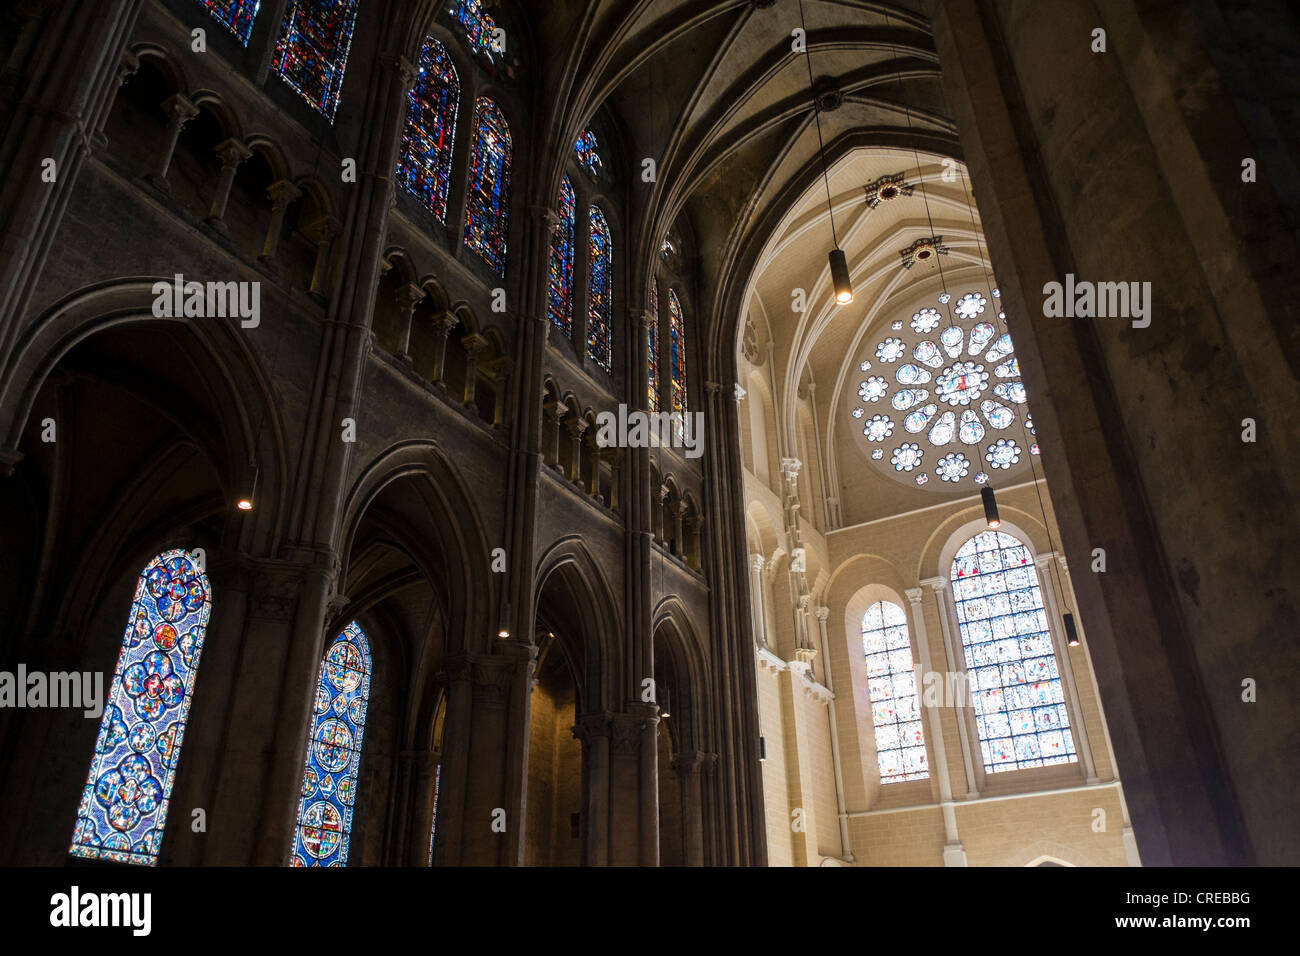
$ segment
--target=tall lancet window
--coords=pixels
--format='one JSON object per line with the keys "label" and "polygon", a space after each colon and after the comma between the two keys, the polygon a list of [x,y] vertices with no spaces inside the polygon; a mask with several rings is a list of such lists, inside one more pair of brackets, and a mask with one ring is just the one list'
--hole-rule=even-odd
{"label": "tall lancet window", "polygon": [[669,290],[670,375],[672,412],[686,413],[688,409],[686,343],[685,320],[679,300],[675,290]]}
{"label": "tall lancet window", "polygon": [[170,550],[154,557],[139,576],[117,663],[108,694],[78,812],[70,853],[79,857],[147,865],[157,862],[211,606],[211,591],[207,577],[193,557],[184,550]]}
{"label": "tall lancet window", "polygon": [[250,38],[254,20],[259,9],[260,4],[259,0],[198,0],[202,5],[207,8],[213,17],[229,29],[243,46],[247,46]]}
{"label": "tall lancet window", "polygon": [[552,232],[548,265],[548,313],[552,323],[568,337],[572,338],[573,301],[574,242],[576,209],[576,199],[574,190],[567,174],[562,180],[558,200],[558,218]]}
{"label": "tall lancet window", "polygon": [[303,776],[291,866],[346,866],[356,797],[364,727],[370,687],[372,660],[367,638],[355,620],[340,633],[326,650],[319,674],[305,772]]}
{"label": "tall lancet window", "polygon": [[274,70],[312,106],[332,121],[338,106],[351,41],[357,17],[358,0],[288,0],[272,62]]}
{"label": "tall lancet window", "polygon": [[435,38],[427,37],[419,59],[417,80],[409,95],[410,106],[397,173],[398,182],[421,201],[441,222],[445,223],[452,157],[460,92],[460,83],[453,63],[444,46]]}
{"label": "tall lancet window", "polygon": [[977,727],[986,772],[996,772],[1078,761],[1036,569],[1027,546],[1011,534],[989,530],[975,535],[959,548],[950,572],[962,644],[973,691]]}
{"label": "tall lancet window", "polygon": [[490,98],[481,97],[477,100],[470,157],[469,196],[466,213],[466,244],[486,261],[500,277],[505,275],[510,176],[511,172],[511,138],[508,126],[499,108]]}
{"label": "tall lancet window", "polygon": [[590,260],[588,325],[587,330],[587,354],[605,371],[610,371],[612,364],[612,333],[611,324],[612,302],[612,238],[606,218],[598,206],[592,205],[589,211],[590,234],[589,238]]}
{"label": "tall lancet window", "polygon": [[879,601],[867,610],[861,622],[879,770],[882,783],[928,778],[928,763],[906,615],[902,608],[890,602]]}
{"label": "tall lancet window", "polygon": [[658,329],[659,317],[659,300],[657,279],[651,279],[649,302],[650,322],[647,329],[647,408],[650,412],[657,412],[659,408],[660,366]]}

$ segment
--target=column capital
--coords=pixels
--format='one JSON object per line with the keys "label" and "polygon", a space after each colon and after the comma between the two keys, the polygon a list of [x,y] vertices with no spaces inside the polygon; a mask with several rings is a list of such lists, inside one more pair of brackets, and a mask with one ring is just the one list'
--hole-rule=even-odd
{"label": "column capital", "polygon": [[434,328],[445,338],[460,322],[459,318],[450,312],[443,312],[434,317],[433,322]]}
{"label": "column capital", "polygon": [[640,325],[643,329],[648,330],[657,325],[657,315],[647,309],[637,309],[632,311],[632,316]]}
{"label": "column capital", "polygon": [[476,355],[487,348],[489,344],[488,340],[480,334],[471,332],[461,338],[461,342],[471,357]]}
{"label": "column capital", "polygon": [[404,89],[409,90],[413,85],[418,74],[416,66],[402,54],[382,53],[379,57],[380,62],[385,68],[395,71],[401,79]]}
{"label": "column capital", "polygon": [[237,166],[251,157],[253,153],[252,149],[236,138],[228,138],[214,146],[214,151],[225,167],[232,167]]}
{"label": "column capital", "polygon": [[546,228],[553,229],[559,225],[561,221],[558,213],[552,208],[548,206],[536,205],[529,205],[528,210],[534,221]]}
{"label": "column capital", "polygon": [[286,178],[271,184],[266,191],[267,195],[276,207],[284,207],[301,197],[303,191]]}
{"label": "column capital", "polygon": [[140,64],[140,60],[138,56],[129,50],[124,50],[120,59],[117,72],[117,78],[119,86],[125,85],[134,74],[138,71]]}
{"label": "column capital", "polygon": [[751,558],[750,565],[752,570],[760,572],[764,569],[765,557],[760,553],[755,553],[750,556]]}
{"label": "column capital", "polygon": [[830,612],[830,607],[823,605],[813,608],[813,613],[821,624],[825,624],[828,619]]}
{"label": "column capital", "polygon": [[921,603],[924,593],[924,589],[920,587],[916,588],[910,588],[905,590],[905,594],[912,605],[915,606]]}
{"label": "column capital", "polygon": [[748,392],[737,382],[734,386],[734,397],[737,404],[744,400]]}
{"label": "column capital", "polygon": [[330,241],[342,233],[342,222],[335,217],[327,215],[311,223],[305,230],[309,238],[318,243]]}
{"label": "column capital", "polygon": [[175,93],[163,100],[160,105],[170,120],[181,124],[198,115],[199,109],[189,98],[180,93]]}
{"label": "column capital", "polygon": [[940,576],[923,579],[920,584],[929,588],[937,593],[942,593],[947,590],[949,583],[948,579]]}
{"label": "column capital", "polygon": [[798,473],[802,466],[802,462],[798,458],[789,457],[781,459],[780,466],[783,476],[788,483],[794,483],[797,479]]}
{"label": "column capital", "polygon": [[571,416],[565,420],[564,424],[571,437],[577,439],[581,437],[588,427],[588,423],[582,418],[575,416]]}
{"label": "column capital", "polygon": [[423,288],[413,283],[406,283],[396,290],[396,298],[399,306],[409,313],[424,297],[425,293]]}

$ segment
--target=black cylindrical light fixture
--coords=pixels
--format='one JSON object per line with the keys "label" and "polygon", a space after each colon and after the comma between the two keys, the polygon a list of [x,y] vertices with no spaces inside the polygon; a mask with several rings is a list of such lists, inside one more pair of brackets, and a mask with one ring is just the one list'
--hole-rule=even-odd
{"label": "black cylindrical light fixture", "polygon": [[993,488],[989,486],[985,486],[981,491],[981,496],[985,513],[988,529],[995,529],[999,527],[1000,523],[999,513]]}
{"label": "black cylindrical light fixture", "polygon": [[1072,612],[1066,612],[1063,616],[1063,621],[1066,633],[1068,646],[1073,647],[1078,646],[1080,641]]}
{"label": "black cylindrical light fixture", "polygon": [[236,506],[238,510],[245,511],[253,510],[257,489],[259,473],[256,463],[252,462],[248,467],[242,487],[236,499]]}
{"label": "black cylindrical light fixture", "polygon": [[510,603],[507,601],[503,603],[499,625],[498,637],[502,639],[508,639],[510,636],[510,624],[511,612]]}
{"label": "black cylindrical light fixture", "polygon": [[835,295],[836,302],[842,305],[851,303],[853,299],[853,291],[849,272],[844,251],[836,247],[829,252],[829,262]]}
{"label": "black cylindrical light fixture", "polygon": [[766,761],[766,745],[764,736],[759,736],[759,761]]}

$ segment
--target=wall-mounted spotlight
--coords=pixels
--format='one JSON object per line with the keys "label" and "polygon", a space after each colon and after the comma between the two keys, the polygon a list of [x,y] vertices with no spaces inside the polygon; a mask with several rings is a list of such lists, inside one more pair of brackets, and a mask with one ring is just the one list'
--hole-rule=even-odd
{"label": "wall-mounted spotlight", "polygon": [[981,491],[981,496],[985,513],[987,525],[988,529],[997,529],[1000,525],[1000,518],[993,488],[989,486],[985,486]]}
{"label": "wall-mounted spotlight", "polygon": [[499,624],[498,637],[502,639],[508,639],[510,636],[510,603],[507,601],[503,603],[501,616]]}

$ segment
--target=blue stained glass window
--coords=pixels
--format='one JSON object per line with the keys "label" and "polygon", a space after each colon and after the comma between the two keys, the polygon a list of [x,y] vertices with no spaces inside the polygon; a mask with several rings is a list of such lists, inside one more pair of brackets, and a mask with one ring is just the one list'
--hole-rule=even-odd
{"label": "blue stained glass window", "polygon": [[612,239],[607,221],[600,208],[594,205],[589,209],[590,232],[589,241],[590,255],[589,308],[587,338],[587,353],[604,371],[610,371],[612,362],[612,332],[611,325],[612,303]]}
{"label": "blue stained glass window", "polygon": [[355,25],[359,0],[288,0],[273,58],[272,66],[283,79],[316,109],[332,121],[338,106],[351,41]]}
{"label": "blue stained glass window", "polygon": [[476,102],[473,138],[470,153],[469,194],[466,213],[466,244],[488,262],[500,277],[505,274],[511,157],[511,138],[508,126],[499,108],[490,98],[480,97]]}
{"label": "blue stained glass window", "polygon": [[409,94],[410,106],[397,173],[398,182],[421,201],[439,220],[445,223],[450,174],[460,91],[459,80],[452,61],[443,45],[435,38],[427,37],[419,57],[417,81]]}
{"label": "blue stained glass window", "polygon": [[260,0],[198,0],[208,10],[212,16],[231,31],[243,46],[247,47],[251,33],[253,23],[260,6]]}
{"label": "blue stained glass window", "polygon": [[598,177],[603,164],[599,154],[597,141],[594,133],[589,129],[584,129],[575,142],[575,150],[579,164],[594,177]]}
{"label": "blue stained glass window", "polygon": [[156,864],[211,607],[211,591],[207,577],[187,551],[172,549],[153,558],[139,577],[79,807],[70,853],[79,857],[147,865]]}
{"label": "blue stained glass window", "polygon": [[494,44],[495,21],[483,11],[481,0],[459,0],[455,10],[456,18],[466,32],[466,35],[472,49],[486,55],[490,61],[492,52],[499,52]]}
{"label": "blue stained glass window", "polygon": [[972,689],[980,745],[987,773],[1078,761],[1035,564],[1026,546],[1010,533],[989,530],[977,534],[958,549],[952,568],[951,578],[959,628]]}
{"label": "blue stained glass window", "polygon": [[373,662],[367,638],[354,620],[337,636],[327,649],[320,669],[297,820],[291,866],[346,866],[359,775],[359,768]]}
{"label": "blue stained glass window", "polygon": [[876,602],[863,614],[862,631],[878,763],[881,782],[886,783],[928,778],[928,765],[921,714],[906,616],[902,608],[891,602]]}
{"label": "blue stained glass window", "polygon": [[686,413],[688,409],[686,366],[686,337],[683,313],[675,290],[669,290],[670,377],[672,412]]}
{"label": "blue stained glass window", "polygon": [[548,310],[551,321],[568,337],[572,338],[573,300],[573,286],[576,198],[571,183],[567,175],[562,178],[559,197],[558,219],[552,231],[548,265]]}
{"label": "blue stained glass window", "polygon": [[647,409],[653,413],[659,411],[659,388],[660,384],[659,367],[659,341],[658,337],[659,305],[658,284],[656,279],[651,282],[649,308],[651,319],[647,332]]}

